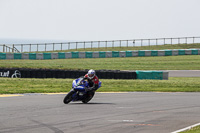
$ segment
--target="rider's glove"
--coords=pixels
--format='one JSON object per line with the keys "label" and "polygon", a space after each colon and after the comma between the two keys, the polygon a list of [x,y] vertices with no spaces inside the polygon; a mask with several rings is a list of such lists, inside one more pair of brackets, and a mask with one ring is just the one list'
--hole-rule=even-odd
{"label": "rider's glove", "polygon": [[85,88],[85,91],[90,91],[94,88],[91,87],[87,87],[89,88]]}

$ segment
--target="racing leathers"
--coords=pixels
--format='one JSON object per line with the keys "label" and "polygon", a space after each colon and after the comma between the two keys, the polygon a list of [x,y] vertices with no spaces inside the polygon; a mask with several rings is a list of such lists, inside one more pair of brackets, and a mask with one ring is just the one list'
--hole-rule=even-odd
{"label": "racing leathers", "polygon": [[87,80],[89,84],[89,88],[87,88],[87,91],[94,90],[94,91],[98,89],[99,84],[99,80],[97,76],[95,75],[91,80],[88,76],[88,75],[87,73],[84,77],[84,80]]}

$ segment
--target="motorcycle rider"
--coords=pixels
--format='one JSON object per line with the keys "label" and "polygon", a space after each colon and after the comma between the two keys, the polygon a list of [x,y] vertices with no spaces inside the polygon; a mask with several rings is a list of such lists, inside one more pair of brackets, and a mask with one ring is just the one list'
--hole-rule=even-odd
{"label": "motorcycle rider", "polygon": [[88,91],[96,91],[98,88],[99,84],[99,80],[97,76],[96,75],[95,70],[91,69],[90,69],[86,75],[84,76],[83,80],[87,80],[89,84],[89,87],[85,90]]}

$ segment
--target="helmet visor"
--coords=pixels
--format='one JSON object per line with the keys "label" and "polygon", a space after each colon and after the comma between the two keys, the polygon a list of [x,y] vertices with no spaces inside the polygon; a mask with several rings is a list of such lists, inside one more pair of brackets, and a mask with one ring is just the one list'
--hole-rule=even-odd
{"label": "helmet visor", "polygon": [[88,74],[89,77],[93,77],[95,75],[93,74]]}

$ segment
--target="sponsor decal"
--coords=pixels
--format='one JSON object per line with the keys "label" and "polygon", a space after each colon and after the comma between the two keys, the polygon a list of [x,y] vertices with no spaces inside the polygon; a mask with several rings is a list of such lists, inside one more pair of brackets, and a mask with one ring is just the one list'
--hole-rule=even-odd
{"label": "sponsor decal", "polygon": [[21,74],[20,71],[16,70],[12,76],[10,77],[13,78],[21,78]]}
{"label": "sponsor decal", "polygon": [[6,71],[8,72],[0,72],[0,77],[9,77],[9,75],[10,71]]}
{"label": "sponsor decal", "polygon": [[14,72],[12,71],[8,71],[0,72],[0,77],[6,77],[17,78],[21,78],[21,74],[19,70],[15,70]]}

